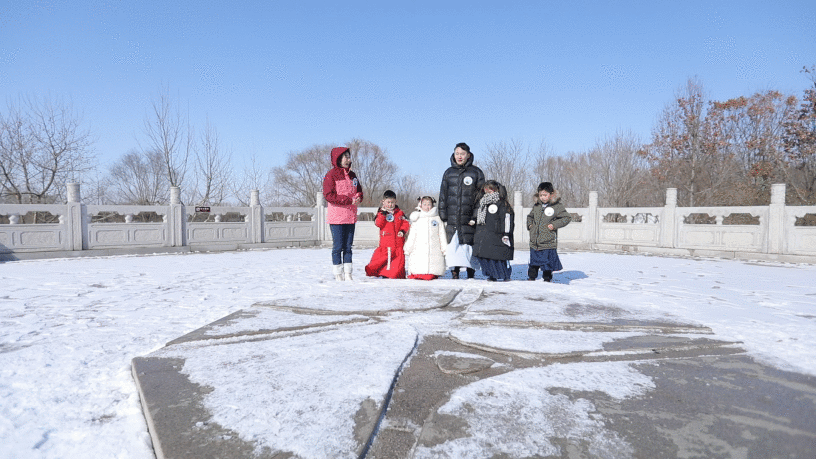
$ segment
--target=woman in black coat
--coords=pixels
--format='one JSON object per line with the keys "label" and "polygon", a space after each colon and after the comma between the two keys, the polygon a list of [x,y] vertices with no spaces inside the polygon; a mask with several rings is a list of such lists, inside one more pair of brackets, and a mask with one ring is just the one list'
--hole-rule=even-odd
{"label": "woman in black coat", "polygon": [[[473,165],[474,158],[467,143],[458,143],[450,159],[451,165],[443,175],[438,203],[438,210],[440,218],[446,223],[446,232],[448,243],[450,243],[454,234],[458,232],[459,243],[472,246],[475,231],[473,226],[468,225],[476,205],[476,196],[483,188],[485,181],[485,176],[481,169]],[[454,279],[459,278],[459,266],[453,266],[450,271]],[[475,272],[473,268],[467,268],[467,277],[472,278]]]}

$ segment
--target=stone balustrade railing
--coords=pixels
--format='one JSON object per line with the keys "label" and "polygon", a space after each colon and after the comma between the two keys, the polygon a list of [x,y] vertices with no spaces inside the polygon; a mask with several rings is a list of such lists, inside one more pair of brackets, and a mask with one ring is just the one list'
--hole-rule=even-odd
{"label": "stone balustrade railing", "polygon": [[[258,191],[252,191],[249,207],[197,207],[181,205],[179,188],[171,188],[171,202],[166,206],[88,205],[81,203],[79,185],[69,183],[66,204],[0,204],[0,260],[61,256],[99,255],[164,251],[191,251],[230,250],[269,247],[322,245],[330,243],[331,235],[325,220],[325,202],[319,193],[316,207],[264,207],[260,205]],[[678,207],[676,189],[667,189],[666,204],[662,207],[628,208],[599,208],[597,192],[590,192],[588,208],[567,208],[573,215],[573,222],[559,231],[559,247],[563,249],[636,252],[683,256],[704,256],[815,263],[816,256],[816,206],[785,206],[785,184],[773,185],[770,205],[746,207]],[[372,222],[376,208],[361,207],[358,211],[361,217],[355,232],[355,245],[376,246],[379,232]],[[529,240],[525,219],[532,209],[522,207],[522,192],[515,192],[516,249],[526,248]]]}

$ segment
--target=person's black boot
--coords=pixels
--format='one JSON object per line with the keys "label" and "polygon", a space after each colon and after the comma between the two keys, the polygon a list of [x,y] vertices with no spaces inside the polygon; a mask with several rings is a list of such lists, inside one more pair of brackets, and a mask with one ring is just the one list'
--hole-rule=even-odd
{"label": "person's black boot", "polygon": [[535,280],[538,274],[538,266],[529,266],[528,269],[528,280],[532,281]]}
{"label": "person's black boot", "polygon": [[475,269],[471,268],[467,268],[467,278],[469,279],[473,279],[475,276]]}
{"label": "person's black boot", "polygon": [[459,272],[457,268],[455,268],[451,270],[451,273],[452,279],[459,279]]}
{"label": "person's black boot", "polygon": [[552,271],[548,270],[545,270],[543,273],[543,280],[546,282],[551,282],[553,277]]}

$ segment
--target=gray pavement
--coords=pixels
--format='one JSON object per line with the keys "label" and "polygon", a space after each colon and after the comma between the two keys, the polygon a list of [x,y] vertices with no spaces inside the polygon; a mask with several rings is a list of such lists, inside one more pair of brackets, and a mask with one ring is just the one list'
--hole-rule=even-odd
{"label": "gray pavement", "polygon": [[[508,406],[502,432],[521,432],[519,442],[550,443],[552,454],[532,455],[506,453],[478,456],[495,458],[549,457],[568,458],[816,458],[816,377],[777,370],[752,359],[738,344],[711,339],[711,330],[691,324],[631,320],[581,321],[580,304],[576,308],[573,321],[544,323],[515,321],[509,313],[507,321],[486,320],[483,325],[583,331],[638,331],[646,333],[605,343],[603,352],[537,353],[522,349],[505,349],[457,340],[442,327],[438,333],[424,333],[403,366],[395,369],[391,390],[384,400],[368,400],[355,414],[354,450],[341,453],[334,457],[411,458],[446,442],[467,437],[470,431],[467,419],[439,411],[456,390],[476,382],[524,369],[547,367],[557,363],[625,361],[652,380],[655,386],[638,397],[614,398],[601,391],[581,391],[558,387],[550,392],[571,401],[589,401],[606,437],[613,440],[602,444],[574,434],[574,418],[559,410],[547,411],[549,430],[531,433],[530,426],[512,414],[515,407]],[[157,458],[295,458],[302,457],[284,449],[266,448],[259,451],[254,444],[240,439],[238,434],[214,423],[202,400],[211,389],[191,382],[181,370],[185,359],[163,357],[158,354],[133,359],[133,374],[138,385]],[[275,330],[258,324],[259,311],[271,308],[304,315],[307,311],[260,303],[169,343],[170,347],[195,341],[199,345],[227,346],[249,341],[275,340],[281,330],[289,334],[316,327],[340,327],[367,319],[388,320],[389,312],[366,313],[357,311],[346,315],[315,309],[315,316],[326,315],[326,320],[312,325]],[[453,301],[461,291],[450,291],[429,302],[428,308],[391,314],[446,314],[467,325],[480,325],[478,320],[464,314],[469,306]],[[495,301],[494,318],[512,298],[494,299],[484,294],[474,302]],[[225,323],[235,330],[227,337],[210,332]],[[598,317],[598,305],[592,305],[592,317]]]}

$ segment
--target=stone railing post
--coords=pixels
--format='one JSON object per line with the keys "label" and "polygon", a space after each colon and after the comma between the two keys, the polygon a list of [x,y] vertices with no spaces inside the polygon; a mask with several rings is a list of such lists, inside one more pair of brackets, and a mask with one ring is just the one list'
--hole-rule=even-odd
{"label": "stone railing post", "polygon": [[260,243],[264,242],[264,213],[263,208],[260,203],[259,194],[259,190],[251,190],[250,210],[251,240],[252,243]]}
{"label": "stone railing post", "polygon": [[768,235],[768,244],[767,248],[769,254],[781,254],[785,252],[785,224],[784,220],[785,214],[785,208],[786,184],[773,184],[771,190],[771,196],[769,208]]}
{"label": "stone railing post", "polygon": [[523,213],[524,210],[523,205],[523,196],[521,191],[515,191],[514,194],[513,206],[514,212],[514,242],[516,246],[524,240],[526,232],[526,226]]}
{"label": "stone railing post", "polygon": [[168,222],[169,238],[168,245],[172,247],[180,247],[186,245],[186,219],[185,206],[181,203],[180,194],[180,188],[173,185],[170,189],[170,203],[168,211]]}
{"label": "stone railing post", "polygon": [[88,246],[86,232],[84,215],[86,210],[81,201],[80,187],[80,183],[67,183],[67,190],[66,217],[64,220],[66,223],[66,241],[67,245],[66,249],[71,251],[82,250]]}
{"label": "stone railing post", "polygon": [[316,203],[315,216],[317,227],[317,235],[318,239],[321,243],[327,239],[326,216],[325,199],[322,192],[316,192]]}
{"label": "stone railing post", "polygon": [[590,248],[594,248],[594,246],[597,242],[599,220],[598,209],[598,195],[597,191],[589,191],[589,206],[583,236],[584,242],[588,244]]}
{"label": "stone railing post", "polygon": [[675,239],[677,234],[676,223],[677,193],[677,188],[668,188],[666,191],[666,200],[661,218],[660,225],[659,246],[662,247],[671,248],[675,247]]}

